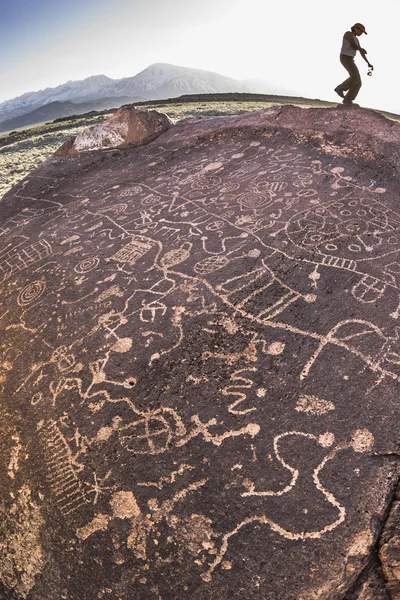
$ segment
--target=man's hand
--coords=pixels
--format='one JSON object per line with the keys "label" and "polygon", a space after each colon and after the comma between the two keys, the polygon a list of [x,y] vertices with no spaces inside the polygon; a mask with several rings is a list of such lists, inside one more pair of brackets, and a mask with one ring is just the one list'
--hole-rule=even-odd
{"label": "man's hand", "polygon": [[361,48],[360,49],[361,54],[367,54],[367,51],[365,49]]}

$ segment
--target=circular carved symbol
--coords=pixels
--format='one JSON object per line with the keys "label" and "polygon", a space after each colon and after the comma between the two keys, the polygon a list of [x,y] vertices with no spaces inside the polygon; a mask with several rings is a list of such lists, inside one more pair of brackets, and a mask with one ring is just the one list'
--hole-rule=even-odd
{"label": "circular carved symbol", "polygon": [[270,196],[262,194],[254,193],[250,193],[242,194],[237,200],[239,204],[246,207],[250,209],[259,209],[267,206],[271,204],[271,200]]}
{"label": "circular carved symbol", "polygon": [[222,268],[227,265],[231,261],[225,256],[212,256],[206,258],[199,262],[194,266],[194,271],[199,274],[202,275],[208,274],[212,272]]}
{"label": "circular carved symbol", "polygon": [[77,265],[75,266],[74,271],[79,274],[83,274],[87,273],[91,271],[97,267],[100,261],[99,258],[95,257],[93,258],[89,258],[82,261]]}
{"label": "circular carved symbol", "polygon": [[137,421],[123,428],[119,435],[122,445],[130,452],[137,454],[148,454],[153,455],[165,452],[169,448],[173,433],[169,424],[162,416],[149,413],[145,415]]}
{"label": "circular carved symbol", "polygon": [[340,234],[349,236],[360,235],[365,234],[368,230],[368,222],[362,219],[349,219],[338,224],[337,228]]}
{"label": "circular carved symbol", "polygon": [[158,203],[161,199],[161,197],[153,194],[151,194],[141,200],[141,204],[144,206],[151,206]]}
{"label": "circular carved symbol", "polygon": [[46,288],[45,282],[39,280],[27,285],[20,293],[18,297],[18,306],[26,306],[34,302],[41,297],[44,292]]}

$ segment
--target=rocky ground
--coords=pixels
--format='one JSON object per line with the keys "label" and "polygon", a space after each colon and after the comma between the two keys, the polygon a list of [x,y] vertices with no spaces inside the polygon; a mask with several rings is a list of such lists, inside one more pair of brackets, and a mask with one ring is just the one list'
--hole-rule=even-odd
{"label": "rocky ground", "polygon": [[[109,117],[114,111],[108,110],[85,116],[79,116],[64,119],[47,124],[8,134],[0,134],[0,200],[9,189],[54,153],[65,141],[83,131],[88,127]],[[298,106],[315,107],[321,106],[332,107],[334,103],[302,98],[290,98],[283,96],[270,96],[250,94],[202,94],[204,95],[183,97],[178,101],[174,98],[164,102],[154,101],[137,104],[167,114],[174,123],[181,119],[196,116],[209,116],[240,114],[279,104],[285,104],[290,103]],[[386,114],[395,120],[399,116]]]}
{"label": "rocky ground", "polygon": [[[68,119],[0,136],[0,200],[9,189],[21,180],[55,152],[67,139],[80,133],[90,126],[103,120],[111,115],[112,111],[104,111],[93,116]],[[215,116],[221,114],[237,114],[270,106],[271,103],[258,101],[236,102],[203,102],[199,99],[195,102],[188,102],[177,104],[171,103],[165,104],[151,103],[151,108],[167,114],[173,122],[191,116]]]}
{"label": "rocky ground", "polygon": [[78,119],[74,121],[68,121],[57,124],[51,124],[32,128],[0,137],[0,201],[4,194],[56,151],[58,147],[70,137],[82,131],[90,125],[95,123],[104,118],[99,116],[88,119]]}

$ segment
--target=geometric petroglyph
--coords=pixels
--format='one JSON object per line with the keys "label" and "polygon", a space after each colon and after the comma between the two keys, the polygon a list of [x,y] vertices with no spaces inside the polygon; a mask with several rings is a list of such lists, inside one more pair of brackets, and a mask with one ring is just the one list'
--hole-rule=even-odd
{"label": "geometric petroglyph", "polygon": [[41,297],[44,292],[46,288],[45,281],[39,280],[27,285],[20,293],[17,300],[19,306],[27,306],[31,304]]}
{"label": "geometric petroglyph", "polygon": [[133,264],[140,258],[150,250],[155,245],[152,241],[145,238],[132,238],[129,244],[125,246],[112,256],[112,259],[116,260],[120,262],[124,262]]}
{"label": "geometric petroglyph", "polygon": [[82,261],[74,267],[74,271],[79,274],[84,274],[89,272],[95,269],[98,265],[100,261],[100,259],[96,257],[92,257],[94,258],[89,258]]}
{"label": "geometric petroglyph", "polygon": [[366,275],[353,287],[351,292],[354,297],[361,302],[366,303],[373,303],[382,298],[386,288],[386,284],[371,276]]}
{"label": "geometric petroglyph", "polygon": [[80,509],[87,501],[79,479],[77,473],[82,467],[77,464],[74,460],[70,448],[55,421],[45,422],[38,423],[38,432],[41,438],[42,445],[45,458],[47,476],[58,507],[62,513],[66,516]]}
{"label": "geometric petroglyph", "polygon": [[277,193],[281,192],[289,185],[283,181],[271,181],[273,182],[265,181],[259,181],[254,186],[254,191],[260,193],[266,193],[270,196],[273,197],[277,195]]}
{"label": "geometric petroglyph", "polygon": [[400,274],[400,263],[396,262],[393,262],[393,263],[386,265],[385,270],[386,271],[392,274],[396,274],[396,275]]}
{"label": "geometric petroglyph", "polygon": [[350,270],[350,271],[354,271],[357,267],[357,263],[353,260],[339,257],[331,256],[323,256],[322,264],[327,266]]}
{"label": "geometric petroglyph", "polygon": [[130,452],[137,454],[157,454],[165,452],[168,448],[172,438],[173,432],[169,423],[161,414],[151,414],[145,415],[134,422],[121,429],[119,437],[123,446]]}
{"label": "geometric petroglyph", "polygon": [[17,247],[10,250],[5,254],[0,257],[0,282],[2,282],[13,275],[16,271],[21,271],[51,255],[52,250],[50,244],[45,240],[40,240],[40,241],[21,248]]}
{"label": "geometric petroglyph", "polygon": [[207,257],[195,264],[194,271],[200,275],[205,275],[222,268],[228,265],[230,261],[228,257],[222,255],[222,256],[217,255],[213,256]]}
{"label": "geometric petroglyph", "polygon": [[14,216],[4,223],[0,228],[0,236],[9,234],[13,230],[22,225],[25,225],[29,223],[34,219],[44,214],[44,210],[42,209],[25,208],[19,213]]}

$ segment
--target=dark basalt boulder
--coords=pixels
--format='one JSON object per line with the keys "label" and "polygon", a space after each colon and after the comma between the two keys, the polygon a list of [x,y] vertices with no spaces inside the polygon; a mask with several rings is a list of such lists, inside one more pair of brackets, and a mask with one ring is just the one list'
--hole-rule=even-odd
{"label": "dark basalt boulder", "polygon": [[400,341],[400,231],[398,158],[399,126],[370,111],[359,109],[304,109],[280,106],[242,116],[184,120],[142,147],[108,152],[101,150],[51,158],[9,192],[0,204],[0,329],[0,597],[5,600],[212,600],[381,600],[398,597],[398,484]]}

